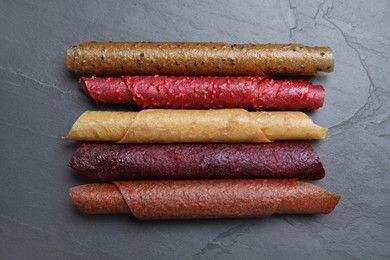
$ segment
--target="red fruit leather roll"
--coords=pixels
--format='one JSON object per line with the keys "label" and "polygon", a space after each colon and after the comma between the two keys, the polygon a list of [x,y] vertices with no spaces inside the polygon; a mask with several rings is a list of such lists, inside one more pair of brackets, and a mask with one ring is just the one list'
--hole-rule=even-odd
{"label": "red fruit leather roll", "polygon": [[129,181],[104,184],[89,184],[71,188],[69,192],[74,204],[83,212],[89,214],[102,214],[125,213],[132,214],[137,218],[142,220],[157,219],[220,218],[259,217],[270,216],[274,214],[326,214],[332,212],[341,197],[315,185],[293,179],[243,179],[239,180],[225,179],[223,180],[174,180],[152,181]]}
{"label": "red fruit leather roll", "polygon": [[322,163],[312,147],[306,143],[287,143],[257,144],[166,144],[152,145],[148,144],[142,145],[88,144],[84,144],[75,152],[68,165],[79,173],[91,178],[103,181],[149,179],[204,179],[271,178],[298,178],[312,180],[322,179],[325,173]]}
{"label": "red fruit leather roll", "polygon": [[324,101],[324,88],[319,85],[313,85],[307,80],[275,80],[271,78],[258,76],[252,77],[248,76],[238,77],[196,77],[174,76],[124,76],[120,78],[81,78],[79,82],[80,86],[94,101],[102,103],[135,104],[142,108],[177,108],[198,109],[221,108],[242,108],[260,110],[309,110],[321,108]]}

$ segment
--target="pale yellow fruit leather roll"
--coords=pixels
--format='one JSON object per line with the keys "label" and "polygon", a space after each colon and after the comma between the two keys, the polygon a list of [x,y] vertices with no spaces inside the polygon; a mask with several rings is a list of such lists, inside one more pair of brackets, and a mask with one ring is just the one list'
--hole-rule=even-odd
{"label": "pale yellow fruit leather roll", "polygon": [[243,109],[186,110],[148,109],[137,112],[117,112],[87,111],[82,114],[74,124],[66,137],[67,139],[76,140],[101,141],[111,141],[119,143],[251,143],[270,142],[280,140],[324,139],[328,129],[317,126],[304,112],[249,112]]}

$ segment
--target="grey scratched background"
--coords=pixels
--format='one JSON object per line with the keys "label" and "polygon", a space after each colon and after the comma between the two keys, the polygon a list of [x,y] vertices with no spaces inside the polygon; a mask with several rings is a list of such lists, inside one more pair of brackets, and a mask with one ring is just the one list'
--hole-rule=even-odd
{"label": "grey scratched background", "polygon": [[[0,165],[0,259],[390,259],[390,91],[390,1],[319,1],[296,1],[292,0],[268,1],[249,0],[235,1],[209,0],[193,1],[27,1],[0,0],[0,7],[0,144],[1,148]],[[326,178],[316,183],[341,195],[341,202],[332,214],[319,216],[276,216],[264,219],[166,221],[140,222],[129,216],[84,216],[75,209],[66,193],[69,188],[90,181],[75,175],[66,165],[79,143],[61,140],[78,116],[87,109],[127,109],[123,107],[100,106],[91,102],[77,87],[77,78],[66,72],[65,53],[67,46],[90,40],[99,41],[223,41],[234,43],[303,43],[307,45],[327,45],[332,47],[336,59],[335,72],[311,78],[316,84],[323,84],[326,89],[326,101],[322,109],[310,114],[319,125],[330,127],[329,134],[325,141],[313,143],[327,170]]]}

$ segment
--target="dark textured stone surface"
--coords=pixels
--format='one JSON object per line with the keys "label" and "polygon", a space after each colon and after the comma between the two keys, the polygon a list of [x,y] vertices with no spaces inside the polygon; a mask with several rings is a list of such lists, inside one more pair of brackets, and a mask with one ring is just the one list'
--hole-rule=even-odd
{"label": "dark textured stone surface", "polygon": [[[19,1],[1,0],[0,5],[0,63],[1,93],[0,137],[1,141],[0,238],[0,259],[123,259],[127,258],[176,259],[331,259],[388,259],[390,255],[390,101],[390,68],[390,6],[388,1],[270,1],[262,3],[254,0],[242,1],[167,1],[160,3],[149,1],[35,1]],[[310,45],[330,45],[336,58],[335,72],[311,78],[315,84],[323,84],[326,89],[326,99],[323,109],[310,113],[316,122],[331,128],[327,140],[313,144],[322,159],[327,172],[327,178],[316,183],[341,195],[341,202],[332,214],[323,216],[279,216],[263,219],[141,222],[127,216],[83,216],[73,206],[67,193],[68,188],[90,180],[78,178],[67,166],[68,159],[80,144],[62,140],[73,122],[86,109],[124,109],[120,107],[95,105],[78,89],[77,78],[67,74],[65,66],[66,46],[88,40],[105,41],[111,40],[148,41],[225,41],[235,43],[282,43],[295,42]]]}

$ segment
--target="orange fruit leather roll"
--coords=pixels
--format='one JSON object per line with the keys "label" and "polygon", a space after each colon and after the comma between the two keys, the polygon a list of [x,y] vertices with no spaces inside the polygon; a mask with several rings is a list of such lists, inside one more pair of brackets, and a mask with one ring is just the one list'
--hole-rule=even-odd
{"label": "orange fruit leather roll", "polygon": [[109,214],[124,213],[131,214],[140,220],[161,219],[221,218],[260,217],[270,216],[274,214],[326,214],[331,212],[336,206],[340,198],[339,196],[312,184],[292,179],[224,179],[222,180],[172,180],[150,181],[126,181],[103,184],[89,184],[71,188],[69,192],[73,202],[81,211],[87,214]]}

